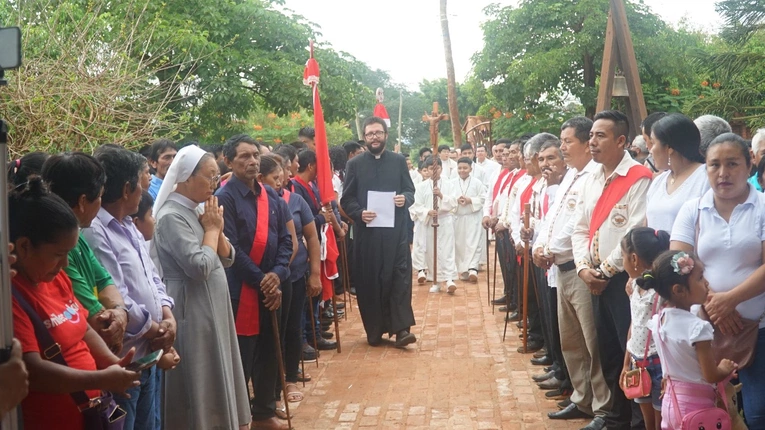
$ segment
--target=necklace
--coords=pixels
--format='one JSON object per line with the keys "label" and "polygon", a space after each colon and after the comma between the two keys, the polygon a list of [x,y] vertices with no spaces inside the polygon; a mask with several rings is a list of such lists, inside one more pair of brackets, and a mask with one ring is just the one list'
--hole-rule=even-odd
{"label": "necklace", "polygon": [[462,182],[465,180],[460,180],[459,183],[460,188],[462,197],[463,196],[465,196],[466,191],[469,189],[471,181],[472,181],[472,176],[468,178],[467,185],[467,186],[464,190],[462,187]]}
{"label": "necklace", "polygon": [[670,176],[670,185],[674,185],[674,184],[676,180],[675,175],[674,177],[674,172],[672,172]]}

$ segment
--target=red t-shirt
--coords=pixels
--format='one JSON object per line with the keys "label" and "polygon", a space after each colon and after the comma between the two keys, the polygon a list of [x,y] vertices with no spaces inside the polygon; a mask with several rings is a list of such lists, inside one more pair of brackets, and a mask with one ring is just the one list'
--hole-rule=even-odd
{"label": "red t-shirt", "polygon": [[[84,339],[88,325],[87,318],[88,312],[75,298],[70,280],[63,270],[51,282],[34,285],[20,276],[16,276],[13,281],[27,302],[37,311],[55,341],[60,344],[63,356],[69,367],[84,370],[96,370],[96,364]],[[31,391],[22,404],[24,428],[28,430],[43,429],[82,430],[84,425],[82,416],[69,394],[54,394]],[[42,352],[36,338],[33,325],[26,312],[14,299],[13,303],[14,333],[21,343],[23,353]],[[89,397],[96,397],[101,393],[97,390],[87,392]]]}

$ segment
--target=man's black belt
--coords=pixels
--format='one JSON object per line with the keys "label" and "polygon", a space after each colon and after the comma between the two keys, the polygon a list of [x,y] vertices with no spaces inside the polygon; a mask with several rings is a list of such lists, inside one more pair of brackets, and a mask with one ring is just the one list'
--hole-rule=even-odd
{"label": "man's black belt", "polygon": [[567,272],[574,270],[576,266],[575,262],[572,260],[565,263],[559,264],[558,267],[560,271],[564,273]]}

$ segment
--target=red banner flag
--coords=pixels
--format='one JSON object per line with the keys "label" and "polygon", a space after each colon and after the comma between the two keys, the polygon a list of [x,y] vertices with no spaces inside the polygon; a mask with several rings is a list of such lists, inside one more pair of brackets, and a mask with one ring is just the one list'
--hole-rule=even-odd
{"label": "red banner flag", "polygon": [[310,57],[305,67],[303,83],[312,87],[313,98],[315,138],[314,138],[317,161],[317,177],[316,179],[321,199],[321,204],[325,205],[336,199],[332,181],[333,174],[328,151],[328,145],[325,125],[318,87],[319,79],[319,64],[313,56],[313,40],[310,43]]}

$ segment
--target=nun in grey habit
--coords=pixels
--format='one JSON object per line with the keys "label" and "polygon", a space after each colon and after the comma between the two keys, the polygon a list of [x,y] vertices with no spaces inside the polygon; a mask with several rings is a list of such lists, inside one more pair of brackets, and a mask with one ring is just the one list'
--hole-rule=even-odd
{"label": "nun in grey habit", "polygon": [[178,152],[159,191],[153,210],[157,220],[154,241],[168,293],[175,301],[174,315],[177,321],[176,349],[182,359],[176,369],[165,374],[164,406],[164,429],[215,430],[246,429],[251,420],[249,401],[237,340],[226,275],[224,269],[233,263],[234,251],[223,233],[223,211],[212,194],[219,178],[218,167],[212,156],[196,146],[187,146]]}

